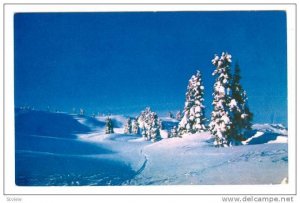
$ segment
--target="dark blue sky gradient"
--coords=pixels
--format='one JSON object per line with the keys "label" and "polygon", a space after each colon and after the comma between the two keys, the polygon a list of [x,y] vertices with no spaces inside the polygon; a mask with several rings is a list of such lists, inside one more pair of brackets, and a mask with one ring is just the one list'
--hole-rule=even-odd
{"label": "dark blue sky gradient", "polygon": [[286,36],[286,13],[279,11],[258,12],[187,12],[87,13],[20,13],[15,15],[15,106],[29,105],[39,109],[44,109],[48,106],[63,111],[71,112],[72,108],[85,108],[89,113],[98,112],[120,114],[129,114],[139,112],[147,106],[151,106],[153,110],[161,113],[182,109],[184,105],[186,87],[189,79],[198,69],[202,72],[205,89],[205,104],[208,108],[206,115],[210,117],[213,84],[215,79],[212,75],[213,69],[211,61],[215,53],[219,54],[223,51],[227,51],[233,55],[233,67],[237,60],[240,65],[242,77],[241,83],[248,94],[250,108],[254,114],[255,122],[274,122],[287,123],[287,59]]}

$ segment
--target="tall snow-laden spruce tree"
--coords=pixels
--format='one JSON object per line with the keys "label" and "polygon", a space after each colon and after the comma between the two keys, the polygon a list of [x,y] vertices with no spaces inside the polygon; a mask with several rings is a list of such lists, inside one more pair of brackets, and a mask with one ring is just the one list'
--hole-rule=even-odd
{"label": "tall snow-laden spruce tree", "polygon": [[209,125],[210,130],[212,134],[213,134],[215,138],[215,143],[214,141],[215,146],[222,147],[230,145],[230,138],[232,122],[231,114],[229,104],[231,101],[231,89],[230,84],[231,78],[230,71],[231,59],[231,55],[223,52],[221,56],[216,55],[212,61],[212,64],[216,67],[212,75],[217,77],[215,83],[213,87],[213,100],[212,104],[213,106],[213,110],[211,114],[211,121]]}
{"label": "tall snow-laden spruce tree", "polygon": [[105,132],[106,134],[110,134],[114,133],[113,126],[113,124],[111,118],[107,117],[106,120],[106,127]]}
{"label": "tall snow-laden spruce tree", "polygon": [[148,107],[144,110],[146,111],[142,111],[138,119],[139,126],[142,132],[142,137],[143,135],[144,139],[153,141],[153,142],[157,141],[161,139],[160,131],[160,127],[161,127],[160,121],[156,113],[151,111],[149,107]]}
{"label": "tall snow-laden spruce tree", "polygon": [[205,113],[204,98],[203,99],[204,93],[204,87],[202,83],[202,80],[200,71],[196,71],[198,72],[190,78],[187,88],[185,105],[183,113],[183,116],[179,124],[178,131],[180,135],[187,133],[193,133],[202,132],[206,130],[205,121],[206,123]]}
{"label": "tall snow-laden spruce tree", "polygon": [[237,63],[234,70],[234,74],[233,74],[231,87],[232,91],[232,98],[230,104],[229,104],[232,116],[231,135],[231,142],[239,142],[245,140],[244,135],[245,131],[251,129],[251,122],[253,118],[253,114],[250,111],[247,102],[248,97],[247,99],[246,90],[245,92],[240,82],[241,78],[240,73],[240,68],[238,64]]}

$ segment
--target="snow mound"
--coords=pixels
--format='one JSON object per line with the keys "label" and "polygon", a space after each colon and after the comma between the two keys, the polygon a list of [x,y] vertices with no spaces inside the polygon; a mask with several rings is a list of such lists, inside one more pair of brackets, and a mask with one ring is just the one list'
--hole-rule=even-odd
{"label": "snow mound", "polygon": [[167,139],[169,136],[169,132],[166,130],[160,130],[160,134],[162,139]]}
{"label": "snow mound", "polygon": [[194,146],[201,147],[199,146],[209,145],[210,142],[212,142],[212,135],[209,133],[198,133],[196,134],[183,134],[181,138],[177,137],[168,139],[164,139],[158,142],[156,142],[152,144],[148,147],[155,148],[155,150],[156,150],[160,148],[169,149],[179,148],[188,145],[191,149]]}
{"label": "snow mound", "polygon": [[98,130],[98,131],[103,129],[105,126],[105,120],[103,121],[101,121],[95,118],[87,116],[79,115],[72,115],[74,119],[78,121],[78,122],[92,130]]}
{"label": "snow mound", "polygon": [[55,113],[47,112],[43,111],[25,110],[16,109],[15,120],[15,126],[16,134],[37,135],[42,136],[68,138],[75,138],[75,134],[80,133],[86,133],[92,130],[87,126],[82,124],[78,121],[74,120],[72,116],[64,113]]}
{"label": "snow mound", "polygon": [[99,136],[94,131],[102,127],[103,123],[97,121],[92,118],[84,116],[69,115],[64,113],[54,113],[50,112],[16,109],[15,120],[15,158],[16,162],[15,184],[21,186],[33,186],[88,185],[121,185],[132,178],[135,173],[130,166],[125,163],[117,156],[113,148],[104,144],[93,142],[88,142],[77,137],[81,134],[88,137]]}

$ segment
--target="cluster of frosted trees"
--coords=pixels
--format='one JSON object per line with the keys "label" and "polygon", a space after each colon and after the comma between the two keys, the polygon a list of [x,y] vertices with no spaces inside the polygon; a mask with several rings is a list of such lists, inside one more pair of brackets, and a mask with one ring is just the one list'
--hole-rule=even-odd
{"label": "cluster of frosted trees", "polygon": [[215,138],[214,144],[221,147],[239,144],[244,138],[244,132],[251,128],[252,114],[249,109],[247,103],[247,96],[240,83],[240,69],[238,65],[236,65],[233,75],[231,75],[231,55],[223,52],[221,56],[216,55],[212,61],[215,69],[212,75],[216,77],[216,78],[213,88],[213,110],[211,114],[211,118],[207,127],[207,120],[205,117],[205,107],[203,104],[204,87],[202,83],[200,71],[198,71],[196,75],[193,75],[189,82],[187,89],[185,106],[184,109],[184,114],[179,124],[178,131],[178,135],[189,133],[196,133],[208,130],[212,133]]}
{"label": "cluster of frosted trees", "polygon": [[[147,107],[139,116],[133,119],[132,118],[128,118],[125,124],[124,129],[124,134],[141,134],[145,140],[150,140],[154,142],[160,140],[161,138],[160,131],[162,127],[161,121],[158,117],[156,113],[151,111],[149,107]],[[105,134],[109,134],[114,133],[113,127],[113,123],[111,119],[112,118],[107,117],[106,122]]]}
{"label": "cluster of frosted trees", "polygon": [[141,112],[140,116],[134,119],[128,118],[124,128],[124,133],[127,134],[141,134],[145,140],[150,140],[154,142],[159,140],[161,139],[160,132],[161,126],[161,122],[156,113],[151,111],[152,110],[148,107],[143,111]]}
{"label": "cluster of frosted trees", "polygon": [[[240,69],[238,65],[235,66],[234,73],[231,75],[231,55],[223,52],[220,56],[216,55],[212,61],[213,66],[215,68],[212,75],[216,78],[213,88],[213,109],[211,114],[210,123],[205,116],[204,95],[204,87],[200,71],[191,77],[188,83],[184,108],[183,113],[179,112],[176,114],[176,119],[180,120],[178,127],[174,126],[171,130],[170,137],[180,137],[184,134],[191,134],[209,131],[213,134],[215,140],[214,144],[221,147],[239,144],[244,138],[245,131],[251,128],[252,114],[249,109],[247,103],[247,96],[240,83]],[[162,126],[161,122],[156,113],[151,111],[150,108],[147,108],[141,112],[140,116],[134,119],[128,118],[124,130],[124,134],[141,134],[147,140],[156,141],[161,139],[160,132]],[[175,116],[171,113],[168,114],[173,119]]]}
{"label": "cluster of frosted trees", "polygon": [[138,134],[139,132],[138,117],[134,119],[128,118],[125,125],[124,129],[124,133],[127,134]]}

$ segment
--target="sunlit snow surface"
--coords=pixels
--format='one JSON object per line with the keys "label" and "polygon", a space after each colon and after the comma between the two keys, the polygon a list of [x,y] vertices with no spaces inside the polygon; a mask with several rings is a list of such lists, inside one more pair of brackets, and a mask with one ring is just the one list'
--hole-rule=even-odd
{"label": "sunlit snow surface", "polygon": [[[111,116],[115,127],[115,134],[104,135],[105,117],[93,117],[36,111],[27,111],[16,109],[16,174],[15,181],[18,186],[60,186],[97,185],[165,185],[240,184],[280,184],[283,179],[288,177],[288,159],[287,130],[284,126],[265,124],[254,125],[243,145],[226,148],[215,148],[210,133],[205,133],[190,135],[185,135],[181,138],[164,139],[155,143],[145,141],[138,135],[123,135],[123,126],[126,121],[126,116]],[[166,138],[166,131],[179,123],[174,119],[163,118],[163,125],[165,129],[162,133]]]}

